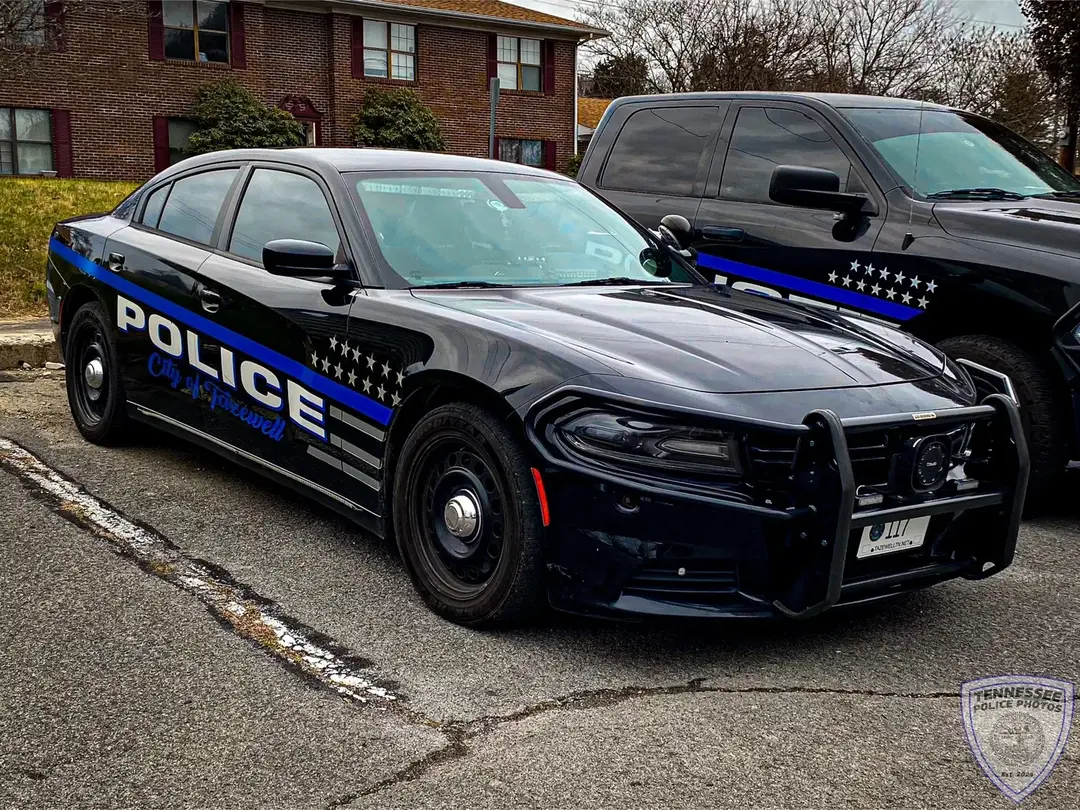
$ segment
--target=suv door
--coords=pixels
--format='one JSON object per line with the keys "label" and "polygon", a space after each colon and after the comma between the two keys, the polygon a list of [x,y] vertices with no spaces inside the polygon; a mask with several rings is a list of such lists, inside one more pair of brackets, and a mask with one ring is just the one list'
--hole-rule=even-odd
{"label": "suv door", "polygon": [[104,251],[107,266],[115,275],[110,286],[117,288],[116,310],[117,342],[128,400],[132,406],[190,429],[202,430],[202,410],[193,399],[198,397],[198,383],[188,363],[189,347],[186,326],[190,324],[192,313],[198,310],[196,294],[198,269],[210,255],[210,247],[220,226],[220,213],[240,173],[239,164],[209,167],[166,181],[144,193],[131,224],[108,237]]}
{"label": "suv door", "polygon": [[[864,174],[853,152],[827,121],[814,110],[799,104],[747,101],[733,109],[721,138],[727,141],[726,154],[718,150],[694,224],[700,233],[698,266],[704,273],[714,272],[717,281],[761,293],[870,312],[900,319],[908,309],[899,298],[906,292],[890,287],[883,269],[874,265],[872,251],[884,217],[885,201],[869,176]],[[879,215],[864,217],[854,232],[841,226],[835,213],[778,204],[769,199],[769,190],[773,169],[781,164],[830,169],[840,177],[840,191],[870,194]]]}
{"label": "suv door", "polygon": [[[315,172],[285,164],[255,163],[248,169],[214,253],[199,270],[201,316],[214,323],[221,348],[206,352],[211,377],[203,382],[207,395],[206,430],[217,442],[237,449],[283,476],[316,484],[320,493],[356,510],[360,519],[377,514],[381,460],[343,423],[343,417],[381,431],[389,419],[389,409],[359,393],[359,380],[331,356],[331,349],[347,341],[349,309],[359,285],[340,217],[325,179]],[[270,275],[262,264],[265,243],[278,239],[297,239],[324,244],[337,252],[338,262],[354,268],[352,281]]]}
{"label": "suv door", "polygon": [[606,199],[648,228],[656,228],[663,216],[673,213],[681,214],[692,222],[697,212],[720,126],[729,103],[725,101],[679,102],[675,101],[654,105],[645,103],[624,105],[617,108],[610,123],[602,129],[599,142],[590,145],[590,149],[608,156],[596,170],[587,162],[586,169],[590,176],[580,178],[583,184],[596,190]]}

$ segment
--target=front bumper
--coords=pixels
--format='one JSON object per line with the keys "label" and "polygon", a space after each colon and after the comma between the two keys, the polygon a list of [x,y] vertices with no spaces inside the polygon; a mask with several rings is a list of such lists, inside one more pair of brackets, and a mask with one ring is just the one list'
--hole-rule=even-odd
{"label": "front bumper", "polygon": [[[952,481],[934,494],[888,497],[880,506],[858,506],[864,487],[856,478],[860,438],[884,430],[911,430],[915,425],[912,414],[842,419],[829,410],[814,410],[797,426],[755,424],[779,435],[789,435],[814,451],[795,458],[787,484],[788,505],[780,509],[766,499],[646,481],[568,458],[544,438],[543,421],[560,397],[576,393],[563,389],[532,408],[526,422],[529,439],[542,458],[552,524],[549,529],[550,600],[555,607],[572,612],[613,616],[782,617],[809,618],[834,606],[872,601],[958,577],[981,579],[1001,572],[1013,559],[1029,470],[1028,455],[1016,406],[1005,395],[989,395],[981,405],[938,411],[933,418],[933,431],[968,425],[992,451],[978,465],[978,490],[961,493]],[[863,527],[928,515],[929,523],[923,544],[918,548],[862,559],[856,556]]]}

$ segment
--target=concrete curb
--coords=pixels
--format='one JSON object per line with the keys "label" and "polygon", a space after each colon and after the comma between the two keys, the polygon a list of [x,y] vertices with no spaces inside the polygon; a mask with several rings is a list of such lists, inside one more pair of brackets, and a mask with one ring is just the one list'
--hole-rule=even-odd
{"label": "concrete curb", "polygon": [[61,361],[58,348],[54,339],[48,320],[35,320],[29,321],[0,323],[0,370],[6,370],[24,368],[24,364],[33,368],[42,368],[47,363],[56,363]]}

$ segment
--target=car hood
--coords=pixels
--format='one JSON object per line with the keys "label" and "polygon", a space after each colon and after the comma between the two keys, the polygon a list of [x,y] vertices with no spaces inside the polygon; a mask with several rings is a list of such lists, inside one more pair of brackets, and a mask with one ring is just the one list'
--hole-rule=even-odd
{"label": "car hood", "polygon": [[501,324],[588,356],[612,373],[708,392],[739,393],[878,386],[939,376],[944,369],[944,358],[928,346],[885,324],[790,304],[765,297],[709,287],[680,286],[667,289],[652,287],[614,288],[514,288],[483,290],[413,291],[415,297]]}
{"label": "car hood", "polygon": [[970,202],[935,203],[933,211],[942,228],[951,235],[1075,256],[1080,255],[1080,200],[1030,198],[1022,201]]}

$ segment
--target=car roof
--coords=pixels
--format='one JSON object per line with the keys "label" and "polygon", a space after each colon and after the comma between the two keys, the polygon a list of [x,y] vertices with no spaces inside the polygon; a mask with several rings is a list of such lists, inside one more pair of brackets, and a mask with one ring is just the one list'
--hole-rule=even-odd
{"label": "car roof", "polygon": [[927,109],[948,110],[953,108],[935,103],[907,99],[868,95],[832,93],[759,92],[755,91],[725,91],[719,92],[678,93],[622,97],[612,102],[612,107],[628,103],[638,103],[644,101],[717,100],[809,101],[835,108],[848,108],[869,107],[903,109]]}
{"label": "car roof", "polygon": [[176,164],[172,169],[181,170],[227,161],[269,161],[340,172],[387,170],[426,170],[495,172],[568,179],[564,176],[539,168],[501,161],[441,153],[369,148],[323,148],[302,147],[289,149],[246,149],[224,150],[190,158]]}

